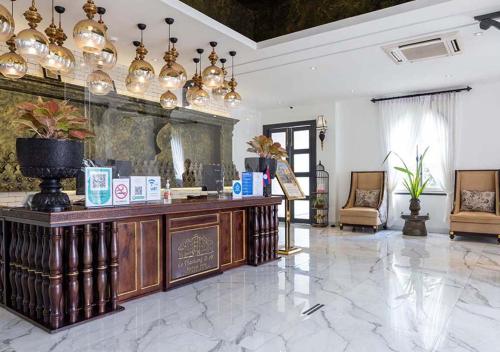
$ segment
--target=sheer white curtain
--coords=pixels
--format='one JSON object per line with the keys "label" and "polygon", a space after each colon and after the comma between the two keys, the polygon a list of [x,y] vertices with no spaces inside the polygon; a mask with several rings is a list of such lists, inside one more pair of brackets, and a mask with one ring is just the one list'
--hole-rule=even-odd
{"label": "sheer white curtain", "polygon": [[[384,153],[391,151],[398,153],[410,166],[414,166],[416,157],[416,147],[421,153],[429,145],[429,150],[424,163],[424,168],[428,169],[434,180],[433,185],[447,194],[447,208],[450,209],[453,190],[454,144],[457,97],[456,93],[389,100],[378,103],[381,122],[381,137]],[[397,158],[391,157],[385,165],[388,176],[388,184],[387,184],[389,199],[388,226],[392,226],[399,217],[397,210],[394,194],[400,183],[400,174],[394,170],[394,166],[401,164]]]}
{"label": "sheer white curtain", "polygon": [[[398,153],[403,159],[409,161],[414,160],[419,132],[419,122],[424,114],[425,108],[425,99],[418,97],[382,101],[378,103],[381,122],[381,138],[383,145],[383,150],[386,155],[391,151]],[[385,168],[387,172],[387,181],[388,201],[389,207],[387,225],[392,226],[398,218],[395,195],[394,194],[400,181],[400,174],[393,168],[401,163],[393,156],[388,159]]]}
{"label": "sheer white curtain", "polygon": [[442,191],[446,193],[446,204],[445,221],[448,221],[448,215],[451,210],[453,197],[455,160],[455,139],[457,114],[459,110],[460,99],[461,95],[457,93],[449,93],[436,95],[431,97],[430,108],[434,117],[434,127],[439,141],[436,150],[439,154],[439,161],[433,171],[433,176],[435,180],[439,185]]}

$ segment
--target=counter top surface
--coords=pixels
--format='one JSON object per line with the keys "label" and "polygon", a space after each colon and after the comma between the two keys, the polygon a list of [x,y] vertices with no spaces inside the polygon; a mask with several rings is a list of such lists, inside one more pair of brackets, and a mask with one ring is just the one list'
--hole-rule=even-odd
{"label": "counter top surface", "polygon": [[74,205],[69,211],[49,213],[35,211],[25,208],[0,208],[0,216],[8,220],[22,219],[23,221],[38,225],[54,227],[57,226],[65,226],[74,224],[93,223],[101,221],[112,221],[127,218],[159,215],[163,214],[170,215],[189,212],[200,212],[215,211],[227,209],[281,204],[282,197],[250,197],[239,199],[228,198],[188,199],[177,199],[167,203],[163,201],[133,204],[125,206],[90,208]]}

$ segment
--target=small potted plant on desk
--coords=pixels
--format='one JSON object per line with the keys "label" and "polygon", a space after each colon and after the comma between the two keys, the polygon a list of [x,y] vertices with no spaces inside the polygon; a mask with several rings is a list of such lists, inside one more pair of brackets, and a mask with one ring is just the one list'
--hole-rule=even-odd
{"label": "small potted plant on desk", "polygon": [[246,150],[249,152],[258,154],[258,157],[245,158],[245,170],[251,172],[263,172],[269,179],[264,188],[264,196],[268,197],[271,196],[272,191],[271,185],[271,181],[275,176],[277,165],[277,160],[281,160],[287,158],[287,153],[280,143],[275,142],[270,138],[263,135],[255,137],[247,143],[251,147]]}
{"label": "small potted plant on desk", "polygon": [[40,96],[36,103],[30,102],[21,103],[16,106],[17,114],[16,118],[13,122],[20,136],[30,136],[17,138],[16,143],[16,152],[21,172],[26,177],[43,179],[40,185],[41,192],[34,195],[31,204],[31,208],[38,211],[55,212],[67,210],[70,206],[69,196],[61,191],[61,179],[75,177],[82,164],[84,153],[84,140],[95,135],[84,127],[88,124],[88,119],[82,116],[76,107],[69,105],[67,101],[44,101]]}
{"label": "small potted plant on desk", "polygon": [[423,180],[423,162],[429,148],[428,146],[423,154],[419,155],[417,147],[416,167],[412,172],[403,159],[397,154],[397,153],[390,151],[384,159],[384,164],[390,156],[394,155],[401,161],[402,165],[394,167],[394,169],[403,174],[403,185],[408,192],[411,198],[409,207],[410,215],[400,215],[406,221],[403,230],[403,235],[416,236],[426,236],[427,232],[425,222],[429,219],[429,215],[420,215],[421,206],[420,203],[420,197],[426,188],[430,178]]}

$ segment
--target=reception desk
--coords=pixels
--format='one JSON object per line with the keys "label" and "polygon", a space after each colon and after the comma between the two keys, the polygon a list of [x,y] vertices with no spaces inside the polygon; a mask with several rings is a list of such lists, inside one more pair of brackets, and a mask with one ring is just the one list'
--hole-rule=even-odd
{"label": "reception desk", "polygon": [[175,200],[170,204],[157,203],[108,208],[91,209],[75,206],[72,210],[59,213],[43,213],[21,208],[4,208],[0,210],[0,305],[46,330],[52,332],[121,311],[120,302],[156,292],[167,290],[243,265],[260,265],[277,259],[278,239],[278,221],[277,206],[282,202],[280,197],[256,197],[241,199]]}

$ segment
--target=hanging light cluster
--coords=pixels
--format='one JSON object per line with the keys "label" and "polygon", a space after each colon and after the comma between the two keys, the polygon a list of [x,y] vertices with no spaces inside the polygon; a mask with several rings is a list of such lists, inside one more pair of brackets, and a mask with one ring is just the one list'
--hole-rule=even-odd
{"label": "hanging light cluster", "polygon": [[[29,60],[58,75],[67,75],[74,71],[76,63],[73,53],[63,45],[67,37],[63,30],[61,18],[66,9],[61,6],[54,6],[54,0],[52,0],[52,17],[50,25],[45,29],[45,34],[37,30],[42,18],[38,11],[35,0],[31,0],[31,5],[23,14],[29,26],[16,35],[13,14],[15,0],[11,0],[12,6],[11,12],[0,4],[0,41],[5,41],[10,51],[0,56],[0,73],[5,77],[11,79],[21,79],[27,72],[27,61]],[[117,62],[118,53],[115,46],[108,36],[108,29],[103,20],[106,10],[102,7],[97,7],[93,0],[86,0],[82,7],[86,17],[75,24],[73,31],[73,38],[76,45],[83,53],[84,61],[93,71],[87,76],[87,82],[90,93],[97,95],[107,95],[114,87],[113,81],[106,71],[113,69]],[[234,63],[235,51],[230,51],[231,61],[231,79],[227,81],[226,58],[220,58],[216,52],[217,42],[213,41],[209,43],[211,50],[208,57],[210,64],[203,69],[202,60],[203,49],[197,49],[198,57],[194,58],[195,74],[187,86],[186,99],[191,106],[205,107],[210,101],[210,96],[223,100],[228,108],[237,107],[241,102],[241,96],[236,91],[237,84],[234,73]],[[176,62],[179,55],[176,46],[178,39],[171,36],[171,27],[174,23],[174,18],[165,18],[168,28],[168,47],[163,58],[165,63],[158,77],[160,85],[164,91],[160,98],[160,105],[166,109],[174,109],[178,103],[178,99],[174,91],[186,87],[187,73],[184,67]],[[146,24],[137,24],[141,34],[140,41],[132,42],[136,47],[136,55],[129,68],[125,83],[128,91],[137,94],[145,94],[155,77],[155,69],[146,59],[148,52],[144,44],[144,32]],[[58,25],[55,20],[55,13],[58,13]],[[99,20],[94,19],[98,13]]]}
{"label": "hanging light cluster", "polygon": [[[14,21],[12,17],[14,0],[12,0],[12,13],[6,13],[4,6],[0,7],[0,39],[3,40],[9,36],[6,42],[9,48],[10,52],[0,56],[0,71],[6,78],[15,79],[23,78],[27,71],[27,65],[26,61],[30,60],[35,63],[56,74],[63,75],[71,73],[75,67],[75,58],[71,51],[64,46],[64,42],[67,38],[62,27],[61,15],[65,12],[65,8],[61,6],[54,6],[54,1],[52,0],[52,20],[50,25],[45,31],[49,39],[41,32],[37,30],[38,24],[43,20],[37,9],[35,0],[32,0],[31,5],[23,14],[30,28],[20,31],[17,36],[14,33]],[[59,14],[59,26],[55,25],[54,11]]]}

